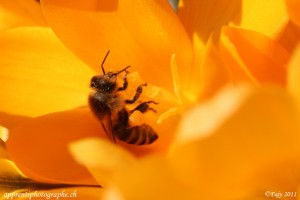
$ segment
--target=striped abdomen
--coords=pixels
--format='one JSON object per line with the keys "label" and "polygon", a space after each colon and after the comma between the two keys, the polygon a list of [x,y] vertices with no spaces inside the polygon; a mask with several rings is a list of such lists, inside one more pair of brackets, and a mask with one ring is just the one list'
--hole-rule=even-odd
{"label": "striped abdomen", "polygon": [[152,129],[152,127],[146,124],[142,124],[141,126],[136,126],[128,128],[120,129],[114,131],[116,138],[118,138],[120,140],[130,144],[141,145],[150,144],[154,142],[158,137],[157,133]]}

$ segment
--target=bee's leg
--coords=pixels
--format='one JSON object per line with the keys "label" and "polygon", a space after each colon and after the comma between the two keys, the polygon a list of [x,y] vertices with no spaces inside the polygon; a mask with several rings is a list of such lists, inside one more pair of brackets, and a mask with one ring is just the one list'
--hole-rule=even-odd
{"label": "bee's leg", "polygon": [[125,102],[129,104],[132,104],[133,103],[138,99],[142,92],[142,88],[143,86],[147,86],[147,83],[146,83],[144,84],[143,84],[137,87],[139,88],[136,89],[136,93],[134,97],[130,100],[126,100]]}
{"label": "bee's leg", "polygon": [[154,104],[158,104],[157,102],[151,101],[146,101],[148,102],[144,102],[140,104],[133,110],[130,112],[132,113],[137,110],[141,112],[142,113],[144,113],[150,110],[156,113],[157,111],[154,109],[150,107],[149,108],[149,104],[153,103]]}
{"label": "bee's leg", "polygon": [[128,72],[129,71],[125,71],[125,74],[123,78],[123,86],[118,88],[117,92],[118,91],[125,90],[128,86],[127,76]]}

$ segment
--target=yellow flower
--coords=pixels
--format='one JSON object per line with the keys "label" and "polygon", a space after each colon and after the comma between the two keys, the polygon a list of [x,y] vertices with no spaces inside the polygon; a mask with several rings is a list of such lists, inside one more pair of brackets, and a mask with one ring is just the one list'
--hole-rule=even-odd
{"label": "yellow flower", "polygon": [[[180,1],[177,15],[166,1],[103,1],[97,0],[77,1],[41,0],[44,15],[50,28],[42,27],[22,27],[0,31],[1,59],[1,90],[3,97],[0,103],[0,123],[11,131],[7,143],[8,151],[12,159],[25,175],[41,182],[98,185],[104,186],[102,199],[262,199],[278,191],[297,191],[299,175],[299,104],[299,50],[295,48],[299,38],[296,14],[292,14],[290,2],[278,0],[260,1],[246,0]],[[159,102],[157,115],[150,113],[145,114],[145,119],[159,134],[159,140],[150,146],[134,146],[118,142],[116,146],[108,141],[100,124],[92,115],[86,105],[89,90],[88,86],[91,76],[101,73],[100,64],[107,50],[112,51],[105,64],[106,69],[119,70],[130,64],[129,89],[125,95],[132,96],[137,85],[145,81],[149,84],[142,96]],[[287,7],[293,23],[286,12]]]}
{"label": "yellow flower", "polygon": [[43,16],[40,6],[38,5],[38,1],[34,0],[18,0],[4,1],[4,0],[0,2],[0,30],[19,26],[46,26],[46,23]]}

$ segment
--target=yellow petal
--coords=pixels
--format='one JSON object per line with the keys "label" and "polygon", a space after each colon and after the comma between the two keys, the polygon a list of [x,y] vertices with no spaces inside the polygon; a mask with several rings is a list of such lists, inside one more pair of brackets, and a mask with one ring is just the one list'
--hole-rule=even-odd
{"label": "yellow petal", "polygon": [[59,111],[85,105],[87,101],[87,96],[90,90],[89,87],[90,78],[94,75],[93,71],[81,62],[64,47],[51,30],[47,28],[29,27],[18,28],[2,31],[0,34],[0,44],[1,48],[0,53],[1,58],[0,61],[0,87],[1,95],[0,104],[1,118],[5,118],[5,114],[15,120],[13,115],[20,115],[14,117],[34,116],[45,114],[51,112]]}
{"label": "yellow petal", "polygon": [[[191,142],[196,139],[209,137],[209,134],[213,133],[221,126],[226,122],[228,118],[240,108],[244,101],[251,92],[253,92],[251,86],[244,84],[239,84],[238,87],[232,85],[228,85],[219,90],[215,95],[200,104],[185,112],[183,119],[182,119],[178,128],[178,133],[175,138],[176,142],[174,143],[177,145],[183,143]],[[197,124],[201,123],[201,125]]]}
{"label": "yellow petal", "polygon": [[136,161],[132,154],[120,147],[113,144],[108,141],[102,140],[98,138],[90,138],[82,140],[71,143],[70,148],[71,153],[77,162],[82,165],[86,167],[90,171],[101,186],[105,188],[108,181],[110,181],[116,170],[123,169],[130,166]]}
{"label": "yellow petal", "polygon": [[185,27],[188,33],[193,45],[194,57],[190,75],[186,81],[189,85],[184,90],[192,94],[197,97],[202,95],[197,87],[202,84],[203,84],[202,79],[204,75],[199,66],[203,65],[203,59],[207,59],[205,54],[205,49],[206,43],[211,35],[211,42],[215,42],[219,35],[222,26],[227,25],[231,22],[234,22],[239,19],[240,10],[241,6],[241,1],[237,0],[218,0],[212,1],[182,0],[179,4],[178,15],[180,19]]}
{"label": "yellow petal", "polygon": [[8,155],[6,147],[4,142],[1,138],[0,141],[0,159],[8,159],[9,157],[9,155]]}
{"label": "yellow petal", "polygon": [[25,182],[22,182],[25,180],[24,176],[12,161],[5,159],[1,158],[0,161],[0,193],[1,197],[0,198],[4,197],[7,198],[4,195],[8,192],[18,189],[19,189],[21,184]]}
{"label": "yellow petal", "polygon": [[300,104],[300,45],[298,45],[288,65],[288,78],[287,76],[288,84],[288,90],[293,96],[296,100],[299,106]]}
{"label": "yellow petal", "polygon": [[[84,166],[78,164],[70,154],[68,147],[71,143],[90,137],[100,137],[108,140],[100,122],[94,117],[89,109],[85,107],[80,109],[50,114],[28,120],[10,131],[10,136],[7,142],[7,146],[9,153],[14,161],[23,172],[29,177],[41,181],[61,182],[85,184],[93,184],[94,180],[90,180],[90,174]],[[133,154],[131,155],[142,156],[156,152],[162,153],[166,151],[170,142],[169,135],[172,135],[166,130],[172,130],[169,126],[174,126],[174,122],[167,126],[154,127],[155,130],[159,130],[159,140],[153,144],[142,146],[131,145],[116,141],[120,148],[125,148]],[[83,156],[87,154],[96,155],[92,152],[99,149],[94,144],[94,149],[84,152]],[[76,154],[76,159],[82,163],[83,157]],[[110,146],[116,144],[104,144],[113,151],[115,148]],[[72,152],[76,151],[73,146]],[[120,155],[116,152],[116,156]],[[29,156],[24,157],[25,154]]]}
{"label": "yellow petal", "polygon": [[138,1],[140,2],[125,0],[107,2],[109,1],[79,1],[75,4],[70,0],[62,2],[57,0],[43,0],[42,4],[46,19],[58,36],[70,49],[90,66],[96,70],[100,71],[100,65],[107,51],[111,49],[111,53],[105,64],[106,68],[117,70],[121,69],[128,65],[133,66],[129,69],[133,71],[137,70],[145,81],[158,85],[164,86],[168,89],[172,88],[171,74],[169,62],[172,54],[176,54],[182,75],[185,77],[191,74],[189,67],[191,63],[192,55],[191,45],[188,37],[185,31],[173,10],[170,7],[167,1]]}
{"label": "yellow petal", "polygon": [[[203,129],[198,128],[210,123],[211,118],[201,118],[198,123],[194,123],[194,127],[193,137],[189,136],[185,139],[185,130],[183,127],[178,134],[182,136],[177,142],[183,144],[176,147],[171,156],[175,173],[184,182],[192,187],[198,188],[199,192],[221,199],[242,199],[248,197],[264,197],[264,191],[296,191],[298,184],[299,177],[300,139],[299,115],[293,102],[285,92],[277,88],[267,88],[248,95],[246,99],[242,100],[242,104],[233,113],[223,112],[219,107],[223,100],[223,107],[233,98],[226,96],[218,96],[223,99],[213,100],[219,102],[206,110],[208,115],[226,115],[219,119],[223,119],[223,123],[218,123],[215,129]],[[198,109],[191,117],[188,112],[186,118],[192,117],[195,118],[201,116],[203,110]],[[218,194],[214,192],[217,188]]]}
{"label": "yellow petal", "polygon": [[28,120],[10,131],[10,136],[7,142],[7,149],[12,159],[20,169],[23,172],[30,178],[45,182],[60,182],[86,184],[95,184],[95,181],[91,178],[90,174],[85,167],[81,166],[75,162],[68,150],[68,145],[72,142],[88,137],[105,137],[104,131],[103,131],[99,122],[95,119],[87,108],[82,108],[65,112],[55,113]]}
{"label": "yellow petal", "polygon": [[18,26],[45,26],[46,24],[43,17],[40,6],[39,5],[36,0],[12,0],[8,1],[4,0],[0,0],[0,29],[3,29]]}
{"label": "yellow petal", "polygon": [[293,22],[299,26],[300,26],[300,16],[299,12],[300,6],[300,2],[296,0],[285,0],[286,6],[289,16]]}
{"label": "yellow petal", "polygon": [[[201,89],[200,98],[202,99],[206,99],[210,97],[223,86],[229,81],[228,73],[226,69],[226,65],[224,64],[220,54],[216,47],[210,39],[207,43],[205,55],[203,59],[203,62],[200,69],[202,73],[201,74]],[[195,85],[198,87],[198,91],[199,89],[199,85]]]}
{"label": "yellow petal", "polygon": [[235,24],[240,28],[251,30],[255,31],[274,39],[279,32],[281,31],[288,21],[288,17],[285,8],[284,1],[280,0],[263,0],[265,1],[257,0],[243,0],[242,2],[240,22],[241,23]]}
{"label": "yellow petal", "polygon": [[275,40],[277,41],[291,53],[293,52],[296,46],[300,40],[300,27],[294,24],[293,22],[289,21],[277,36]]}
{"label": "yellow petal", "polygon": [[250,81],[256,84],[276,83],[275,84],[285,85],[286,81],[286,64],[289,59],[289,53],[281,46],[276,42],[258,33],[241,29],[239,29],[224,27],[221,39],[221,54],[224,61],[233,80],[246,81]]}
{"label": "yellow petal", "polygon": [[102,197],[106,200],[119,200],[124,199],[137,200],[170,199],[178,200],[187,199],[201,199],[200,194],[197,190],[188,187],[181,182],[173,175],[171,170],[165,160],[158,158],[154,157],[142,160],[131,167],[120,171],[115,177],[115,179],[113,183],[107,187]]}
{"label": "yellow petal", "polygon": [[220,0],[208,1],[186,0],[181,0],[182,6],[179,7],[178,11],[178,15],[183,24],[188,32],[191,39],[194,38],[195,33],[205,43],[213,32],[217,37],[218,36],[223,25],[227,25],[231,22],[236,22],[239,18],[241,10],[241,0]]}

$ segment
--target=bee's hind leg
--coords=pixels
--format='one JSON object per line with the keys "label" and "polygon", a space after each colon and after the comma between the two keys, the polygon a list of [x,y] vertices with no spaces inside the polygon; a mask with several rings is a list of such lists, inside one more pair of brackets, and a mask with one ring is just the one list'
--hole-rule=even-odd
{"label": "bee's hind leg", "polygon": [[143,86],[147,86],[147,83],[145,83],[143,84],[137,87],[139,88],[136,89],[136,93],[135,96],[131,99],[128,100],[128,98],[125,102],[125,103],[132,104],[139,98],[143,90],[142,88]]}
{"label": "bee's hind leg", "polygon": [[153,101],[146,101],[148,102],[144,102],[140,104],[134,109],[130,112],[132,113],[137,110],[141,112],[142,113],[144,113],[150,110],[156,113],[157,111],[154,109],[150,107],[149,108],[149,104],[153,103],[154,104],[158,104],[157,102]]}

